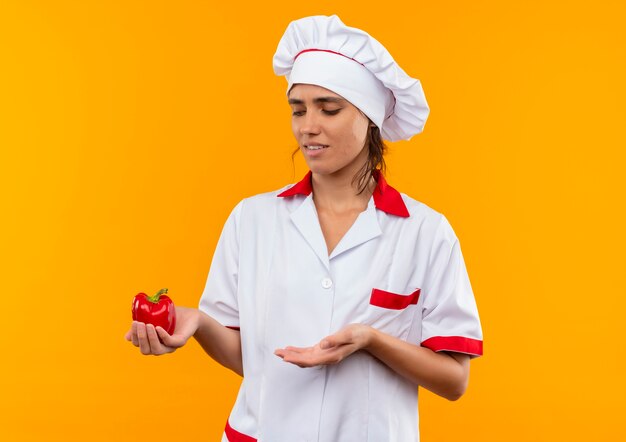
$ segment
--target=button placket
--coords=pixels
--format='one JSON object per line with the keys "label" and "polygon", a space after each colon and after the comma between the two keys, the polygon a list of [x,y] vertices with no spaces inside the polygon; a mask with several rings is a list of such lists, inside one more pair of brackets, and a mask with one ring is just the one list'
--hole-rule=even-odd
{"label": "button placket", "polygon": [[325,289],[329,289],[332,287],[333,283],[331,279],[329,278],[323,278],[321,281],[321,286]]}

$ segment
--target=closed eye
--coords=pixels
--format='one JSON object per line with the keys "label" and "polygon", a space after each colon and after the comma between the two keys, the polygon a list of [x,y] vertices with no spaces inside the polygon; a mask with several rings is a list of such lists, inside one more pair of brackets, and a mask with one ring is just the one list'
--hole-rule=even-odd
{"label": "closed eye", "polygon": [[[322,110],[323,113],[327,115],[337,115],[340,111],[342,109],[336,109],[334,110]],[[300,116],[304,115],[305,111],[295,111],[291,113],[294,116]]]}

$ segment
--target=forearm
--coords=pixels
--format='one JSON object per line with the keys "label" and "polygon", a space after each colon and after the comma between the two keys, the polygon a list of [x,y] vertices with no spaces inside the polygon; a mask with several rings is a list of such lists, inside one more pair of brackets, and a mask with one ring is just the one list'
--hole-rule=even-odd
{"label": "forearm", "polygon": [[243,376],[243,371],[241,349],[241,340],[239,331],[225,327],[215,320],[203,312],[199,310],[199,317],[198,328],[194,335],[194,337],[207,354],[219,363],[240,375]]}
{"label": "forearm", "polygon": [[437,353],[427,348],[414,345],[374,329],[370,328],[368,342],[364,349],[400,375],[440,396],[450,400],[455,400],[461,397],[467,386],[469,375],[469,358],[465,355],[458,355],[452,356],[443,352]]}

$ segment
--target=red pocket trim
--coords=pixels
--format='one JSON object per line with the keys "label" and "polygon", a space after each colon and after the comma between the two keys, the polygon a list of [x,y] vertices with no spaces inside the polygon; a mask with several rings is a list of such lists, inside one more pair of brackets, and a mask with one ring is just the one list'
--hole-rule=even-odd
{"label": "red pocket trim", "polygon": [[370,304],[380,307],[390,309],[400,310],[405,308],[412,304],[417,304],[422,289],[419,288],[409,295],[403,295],[385,291],[374,288],[372,291],[370,299]]}
{"label": "red pocket trim", "polygon": [[228,420],[227,420],[225,428],[225,433],[229,442],[257,442],[257,439],[244,434],[239,432],[231,427]]}

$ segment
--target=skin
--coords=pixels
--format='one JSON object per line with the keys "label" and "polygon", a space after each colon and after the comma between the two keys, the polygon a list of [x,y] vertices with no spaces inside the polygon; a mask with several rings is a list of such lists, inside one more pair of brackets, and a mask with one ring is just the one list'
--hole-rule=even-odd
{"label": "skin", "polygon": [[175,306],[177,322],[174,334],[170,335],[160,326],[133,321],[124,338],[140,349],[141,353],[145,355],[162,355],[170,353],[185,345],[188,340],[193,336],[209,356],[222,365],[243,376],[243,366],[242,361],[240,332],[223,326],[212,318],[199,310],[194,308]]}
{"label": "skin", "polygon": [[[371,179],[367,190],[359,195],[356,183],[352,182],[354,177],[367,160],[368,153],[365,144],[368,127],[372,123],[360,110],[342,97],[329,90],[319,86],[304,84],[296,84],[290,90],[288,98],[292,111],[292,131],[307,164],[312,173],[313,198],[329,255],[360,214],[365,210],[376,183]],[[320,151],[310,152],[305,146],[310,144],[320,144],[329,146]]]}
{"label": "skin", "polygon": [[[315,85],[297,84],[291,89],[288,97],[292,112],[292,132],[312,173],[313,197],[329,254],[367,205],[375,186],[374,179],[370,181],[367,191],[360,194],[351,180],[367,160],[367,152],[364,146],[368,125],[372,124],[362,112],[346,100],[329,90]],[[449,400],[458,400],[466,390],[469,377],[469,355],[451,352],[434,352],[429,349],[406,342],[364,324],[352,324],[308,347],[287,347],[275,350],[275,355],[284,361],[304,368],[337,364],[358,350],[367,352],[401,376]],[[181,347],[193,336],[214,360],[243,376],[240,331],[228,329],[199,310],[176,306],[177,328],[172,336],[160,327],[133,322],[125,337],[148,356],[170,353]],[[310,144],[328,145],[322,152],[310,153],[304,146]]]}

